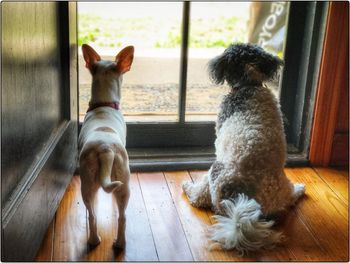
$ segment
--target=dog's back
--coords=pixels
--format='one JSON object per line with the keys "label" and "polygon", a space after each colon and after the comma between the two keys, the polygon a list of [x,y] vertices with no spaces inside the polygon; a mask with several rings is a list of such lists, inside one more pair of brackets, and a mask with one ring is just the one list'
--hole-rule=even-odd
{"label": "dog's back", "polygon": [[[126,178],[123,178],[123,174],[117,177],[115,172],[113,172],[113,166],[121,166],[121,164],[127,157],[125,148],[126,138],[126,126],[122,114],[114,109],[109,107],[99,107],[90,112],[87,113],[81,130],[78,142],[80,150],[80,167],[84,167],[83,169],[91,171],[83,173],[83,177],[91,177],[90,182],[96,182],[97,187],[101,185],[107,191],[113,190],[113,184],[106,188],[99,179],[100,179],[101,162],[99,160],[100,155],[110,151],[111,158],[113,158],[113,164],[112,169],[107,177],[114,181],[119,181],[124,183]],[[119,186],[116,183],[115,186]]]}
{"label": "dog's back", "polygon": [[[83,146],[88,140],[92,140],[91,135],[97,133],[101,134],[101,137],[105,137],[107,138],[111,136],[115,137],[114,143],[118,142],[121,146],[125,147],[126,139],[126,127],[123,116],[121,112],[109,107],[100,107],[95,109],[94,108],[94,112],[87,112],[84,121],[80,134],[79,139],[79,147],[82,151]],[[97,139],[101,142],[101,138]]]}
{"label": "dog's back", "polygon": [[276,171],[277,175],[283,168],[286,155],[286,144],[281,112],[275,97],[268,89],[262,86],[250,86],[248,87],[243,87],[234,92],[232,92],[225,97],[221,105],[221,110],[218,116],[217,125],[217,138],[215,143],[216,149],[217,160],[224,163],[234,162],[235,166],[240,165],[245,166],[244,170],[249,170],[250,172],[255,169],[259,170],[263,167],[267,167],[271,171]]}

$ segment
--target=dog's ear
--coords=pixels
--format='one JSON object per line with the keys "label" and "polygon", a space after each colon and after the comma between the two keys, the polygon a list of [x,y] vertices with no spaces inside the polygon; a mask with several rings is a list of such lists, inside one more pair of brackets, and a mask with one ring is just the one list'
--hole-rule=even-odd
{"label": "dog's ear", "polygon": [[223,84],[225,80],[225,70],[227,66],[227,60],[225,56],[224,55],[220,55],[214,58],[209,61],[208,66],[209,76],[212,81],[216,84]]}
{"label": "dog's ear", "polygon": [[126,47],[118,53],[115,60],[117,64],[116,69],[118,72],[122,74],[130,70],[134,55],[134,47],[132,46],[128,46]]}
{"label": "dog's ear", "polygon": [[93,64],[101,60],[100,56],[98,54],[93,48],[86,44],[83,44],[82,46],[83,56],[86,63],[86,68],[88,68],[91,72]]}

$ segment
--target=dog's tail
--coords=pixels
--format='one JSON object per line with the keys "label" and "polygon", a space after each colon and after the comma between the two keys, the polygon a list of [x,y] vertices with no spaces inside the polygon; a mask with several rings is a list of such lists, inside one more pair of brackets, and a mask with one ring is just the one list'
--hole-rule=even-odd
{"label": "dog's tail", "polygon": [[113,151],[112,150],[108,150],[99,154],[100,170],[99,177],[100,183],[105,192],[109,193],[115,190],[120,187],[123,183],[119,181],[111,181],[111,173],[115,155]]}
{"label": "dog's tail", "polygon": [[262,214],[260,205],[253,199],[248,199],[248,197],[243,194],[239,194],[237,198],[233,200],[223,200],[221,204],[225,212],[226,216],[215,215],[214,218],[216,219],[217,223],[210,227],[209,231],[210,239],[213,241],[212,248],[219,246],[220,247],[228,250],[234,248],[239,251],[241,255],[249,251],[258,250],[262,248],[272,248],[276,244],[281,242],[283,237],[282,233],[274,231],[271,228],[275,221],[267,221],[260,218]]}

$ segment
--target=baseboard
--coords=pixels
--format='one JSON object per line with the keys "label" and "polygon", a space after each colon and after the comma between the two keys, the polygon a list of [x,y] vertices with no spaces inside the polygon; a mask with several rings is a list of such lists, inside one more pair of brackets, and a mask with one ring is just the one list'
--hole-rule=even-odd
{"label": "baseboard", "polygon": [[43,151],[34,170],[31,170],[25,180],[14,193],[6,204],[3,210],[2,225],[2,246],[1,261],[32,261],[34,258],[40,246],[49,224],[52,219],[75,170],[77,155],[77,143],[71,143],[77,141],[77,125],[71,122],[62,125],[48,143],[47,149]]}
{"label": "baseboard", "polygon": [[[212,164],[215,160],[215,151],[214,147],[190,147],[182,148],[176,147],[178,148],[148,148],[128,149],[130,161],[130,168],[132,172],[164,171],[189,170],[199,169],[204,170],[209,169]],[[306,154],[294,153],[290,153],[287,158],[286,165],[288,167],[302,166],[304,167],[309,165],[309,164]]]}

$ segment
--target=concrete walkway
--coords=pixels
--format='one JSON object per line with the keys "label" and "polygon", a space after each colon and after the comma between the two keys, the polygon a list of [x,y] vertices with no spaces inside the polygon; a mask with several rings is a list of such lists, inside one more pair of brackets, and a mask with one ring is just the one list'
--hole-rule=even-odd
{"label": "concrete walkway", "polygon": [[[180,68],[180,51],[176,49],[167,49],[137,50],[136,48],[133,64],[131,70],[124,75],[122,91],[122,109],[127,121],[176,121],[178,112]],[[215,120],[223,96],[228,93],[229,89],[227,86],[219,86],[212,84],[208,76],[207,69],[207,65],[209,60],[222,52],[224,49],[205,49],[200,50],[192,49],[189,54],[187,81],[186,112],[190,120]],[[85,67],[85,63],[81,54],[79,54],[79,92],[80,96],[79,105],[81,116],[84,116],[87,108],[90,97],[91,75]],[[95,49],[104,60],[114,60],[119,50],[105,49]],[[277,87],[272,88],[277,96]]]}
{"label": "concrete walkway", "polygon": [[[145,85],[168,83],[179,83],[180,61],[180,49],[138,49],[135,46],[135,52],[134,59],[131,71],[124,75],[124,83],[134,85],[147,84]],[[221,53],[224,49],[189,49],[188,76],[188,84],[206,84],[210,85],[210,81],[207,72],[207,64],[210,59]],[[85,64],[80,49],[79,52],[79,80],[80,84],[84,84],[91,83],[90,73],[85,69]],[[120,51],[113,49],[95,49],[100,54],[102,59],[114,61],[116,54]]]}

